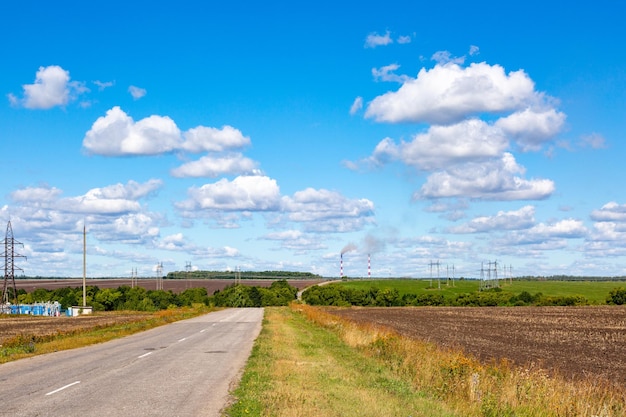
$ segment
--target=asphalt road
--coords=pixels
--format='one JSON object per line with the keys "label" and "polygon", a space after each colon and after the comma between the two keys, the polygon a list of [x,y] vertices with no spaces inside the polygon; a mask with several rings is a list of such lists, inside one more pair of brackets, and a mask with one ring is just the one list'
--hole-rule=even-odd
{"label": "asphalt road", "polygon": [[88,347],[33,357],[0,365],[0,416],[52,416],[56,417],[123,416],[218,416],[227,401],[230,386],[237,379],[250,353],[253,342],[261,328],[263,309],[229,309],[163,326],[117,340]]}

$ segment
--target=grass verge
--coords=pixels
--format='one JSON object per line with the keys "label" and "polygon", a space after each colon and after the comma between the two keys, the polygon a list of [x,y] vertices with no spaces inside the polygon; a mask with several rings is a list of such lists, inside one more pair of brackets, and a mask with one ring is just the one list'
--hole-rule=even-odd
{"label": "grass verge", "polygon": [[[40,335],[36,334],[23,333],[4,341],[0,348],[0,364],[19,359],[52,352],[82,347],[122,337],[162,325],[208,313],[215,310],[204,306],[199,306],[191,308],[180,308],[164,310],[146,314],[141,318],[131,321],[123,321],[124,313],[119,313],[122,323],[102,325],[95,325],[91,328],[71,329],[60,329],[53,334]],[[136,317],[137,312],[128,312]]]}
{"label": "grass verge", "polygon": [[626,393],[622,387],[610,386],[597,380],[573,381],[549,375],[539,368],[522,369],[503,362],[485,365],[457,350],[439,348],[432,344],[400,336],[387,329],[353,323],[328,313],[322,309],[301,305],[292,305],[291,309],[283,308],[267,309],[263,329],[256,343],[239,387],[233,394],[237,400],[224,414],[230,417],[254,416],[396,416],[535,417],[616,417],[626,415]]}
{"label": "grass verge", "polygon": [[336,332],[315,324],[297,311],[287,308],[266,308],[263,329],[255,344],[239,386],[234,393],[236,401],[224,414],[231,417],[250,416],[349,416],[435,416],[439,417],[461,415],[450,411],[439,401],[428,398],[422,391],[414,389],[409,380],[396,374],[383,363],[347,345]]}

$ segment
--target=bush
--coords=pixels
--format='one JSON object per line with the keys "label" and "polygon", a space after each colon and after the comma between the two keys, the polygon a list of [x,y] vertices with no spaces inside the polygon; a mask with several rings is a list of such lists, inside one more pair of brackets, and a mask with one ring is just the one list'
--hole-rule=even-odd
{"label": "bush", "polygon": [[626,291],[623,287],[619,287],[610,291],[608,297],[607,295],[606,303],[612,305],[621,305],[626,304]]}

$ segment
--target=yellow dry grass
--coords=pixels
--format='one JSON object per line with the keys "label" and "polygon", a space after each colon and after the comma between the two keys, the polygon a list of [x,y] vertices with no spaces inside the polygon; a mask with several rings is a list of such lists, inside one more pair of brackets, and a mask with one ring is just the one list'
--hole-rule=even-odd
{"label": "yellow dry grass", "polygon": [[540,368],[519,369],[511,366],[506,361],[485,365],[457,350],[439,348],[432,344],[400,336],[390,330],[369,325],[361,325],[345,320],[314,307],[299,305],[293,307],[318,325],[331,329],[348,344],[364,354],[377,359],[396,376],[410,381],[413,388],[427,393],[430,397],[439,399],[464,416],[486,416],[597,417],[620,417],[626,415],[626,392],[619,387],[609,386],[597,380],[577,381],[566,380],[557,376],[549,376]]}

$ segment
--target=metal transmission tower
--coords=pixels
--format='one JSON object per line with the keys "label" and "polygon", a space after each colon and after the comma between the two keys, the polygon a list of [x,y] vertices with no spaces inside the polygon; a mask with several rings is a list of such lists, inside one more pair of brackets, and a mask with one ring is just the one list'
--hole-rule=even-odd
{"label": "metal transmission tower", "polygon": [[7,305],[9,302],[9,297],[8,290],[9,280],[12,284],[13,290],[14,303],[17,304],[17,293],[14,274],[16,268],[17,269],[22,271],[24,270],[14,265],[14,259],[18,257],[26,258],[26,256],[15,253],[14,249],[15,245],[23,245],[22,243],[15,240],[13,234],[11,223],[10,220],[7,225],[6,233],[4,241],[4,246],[5,250],[3,254],[5,259],[5,268],[2,303]]}
{"label": "metal transmission tower", "polygon": [[429,265],[430,267],[430,286],[432,289],[433,271],[433,266],[436,266],[437,278],[438,286],[439,290],[441,288],[440,281],[440,262],[438,259],[437,262],[430,261]]}
{"label": "metal transmission tower", "polygon": [[158,264],[157,263],[156,272],[156,289],[159,290],[163,290],[163,267],[162,262]]}
{"label": "metal transmission tower", "polygon": [[185,288],[190,288],[190,286],[189,277],[191,272],[192,266],[191,262],[186,262],[185,268],[186,272],[186,283]]}

